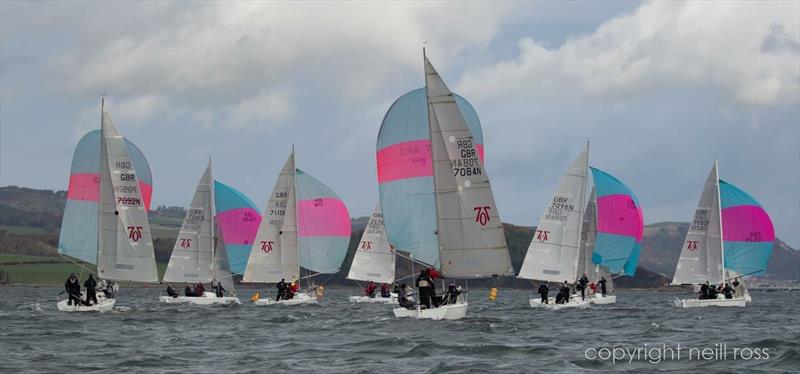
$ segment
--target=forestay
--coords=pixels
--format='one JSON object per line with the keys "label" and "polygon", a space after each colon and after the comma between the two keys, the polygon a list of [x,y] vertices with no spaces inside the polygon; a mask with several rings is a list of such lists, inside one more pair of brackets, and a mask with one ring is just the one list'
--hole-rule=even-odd
{"label": "forestay", "polygon": [[[98,240],[98,219],[100,192],[100,174],[101,130],[93,130],[82,137],[76,146],[72,160],[65,207],[59,234],[58,250],[59,254],[71,257],[92,264],[97,264]],[[152,177],[149,165],[144,155],[133,143],[123,138],[125,146],[132,160],[145,208],[149,210],[152,193]]]}
{"label": "forestay", "polygon": [[485,168],[478,154],[474,138],[466,123],[453,95],[426,57],[425,65],[428,112],[436,199],[439,254],[442,273],[449,277],[488,277],[498,275],[512,275],[513,271],[502,227]]}
{"label": "forestay", "polygon": [[352,280],[371,281],[382,283],[390,283],[394,282],[395,276],[395,253],[386,236],[384,225],[384,218],[379,204],[374,211],[357,246],[347,278]]}
{"label": "forestay", "polygon": [[136,171],[123,139],[114,125],[109,115],[103,110],[101,122],[101,147],[100,210],[98,266],[99,277],[110,280],[123,281],[157,282],[158,278],[151,235],[143,198],[138,183]]}
{"label": "forestay", "polygon": [[182,226],[175,243],[163,280],[167,282],[208,282],[212,280],[212,260],[214,256],[213,249],[214,216],[213,183],[210,161],[197,185],[193,198],[184,218]]}
{"label": "forestay", "polygon": [[294,186],[295,172],[294,153],[292,152],[282,168],[271,194],[254,242],[250,252],[248,263],[243,278],[243,282],[277,282],[283,279],[290,280],[299,278],[299,264],[297,240],[295,192]]}
{"label": "forestay", "polygon": [[708,281],[717,284],[723,282],[722,238],[720,217],[718,173],[716,160],[707,179],[684,243],[672,282],[674,284],[699,284]]}
{"label": "forestay", "polygon": [[564,281],[575,282],[577,273],[584,208],[586,204],[586,186],[588,167],[588,144],[561,178],[557,189],[538,223],[537,228],[524,260],[518,277],[559,283]]}
{"label": "forestay", "polygon": [[[390,107],[383,119],[378,137],[376,157],[381,206],[384,218],[385,229],[389,240],[397,249],[410,253],[416,260],[439,267],[438,243],[436,235],[436,214],[430,144],[426,91],[424,87],[409,92],[399,97]],[[476,111],[464,98],[454,93],[455,100],[473,136],[476,149],[480,158],[484,161],[484,150],[481,126]]]}

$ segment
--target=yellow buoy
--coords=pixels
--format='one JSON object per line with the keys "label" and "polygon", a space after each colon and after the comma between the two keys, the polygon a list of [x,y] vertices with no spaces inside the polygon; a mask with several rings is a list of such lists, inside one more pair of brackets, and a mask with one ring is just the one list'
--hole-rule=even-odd
{"label": "yellow buoy", "polygon": [[324,295],[324,287],[325,286],[321,285],[317,287],[315,291],[316,295],[318,298],[322,298]]}
{"label": "yellow buoy", "polygon": [[260,294],[259,292],[255,292],[251,297],[251,301],[254,302],[255,302],[260,299]]}
{"label": "yellow buoy", "polygon": [[492,301],[496,300],[497,296],[498,290],[497,288],[491,288],[489,292],[488,298],[491,302]]}

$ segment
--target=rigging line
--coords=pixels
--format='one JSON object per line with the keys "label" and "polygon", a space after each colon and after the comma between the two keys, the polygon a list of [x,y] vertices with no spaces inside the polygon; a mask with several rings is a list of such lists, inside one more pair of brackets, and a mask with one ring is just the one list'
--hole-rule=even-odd
{"label": "rigging line", "polygon": [[83,270],[85,270],[90,273],[93,273],[92,270],[84,266],[84,265],[73,260],[70,257],[60,254],[58,256],[63,258],[70,262],[71,263],[81,268],[80,276],[82,276],[83,272]]}

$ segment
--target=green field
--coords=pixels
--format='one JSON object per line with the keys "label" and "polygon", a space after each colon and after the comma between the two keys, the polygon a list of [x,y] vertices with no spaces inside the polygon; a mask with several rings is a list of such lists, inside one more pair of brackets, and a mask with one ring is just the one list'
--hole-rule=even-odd
{"label": "green field", "polygon": [[[69,274],[74,272],[83,279],[88,275],[86,270],[60,257],[50,256],[32,256],[12,254],[0,254],[0,271],[8,274],[10,283],[17,284],[62,285]],[[157,263],[159,277],[163,276],[166,267],[166,263]],[[95,268],[91,264],[90,269]]]}

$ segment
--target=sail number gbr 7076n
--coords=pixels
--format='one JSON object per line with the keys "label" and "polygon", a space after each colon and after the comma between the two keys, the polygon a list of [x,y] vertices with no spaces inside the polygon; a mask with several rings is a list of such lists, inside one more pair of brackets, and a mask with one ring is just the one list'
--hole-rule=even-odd
{"label": "sail number gbr 7076n", "polygon": [[460,157],[460,159],[451,160],[451,166],[455,176],[471,176],[482,175],[481,163],[478,156],[471,139],[457,140],[457,146]]}

